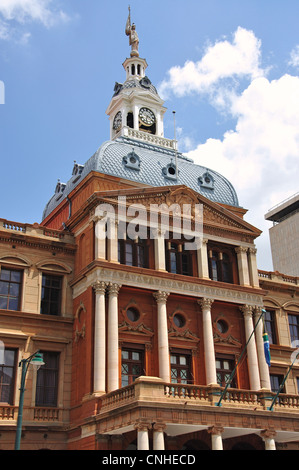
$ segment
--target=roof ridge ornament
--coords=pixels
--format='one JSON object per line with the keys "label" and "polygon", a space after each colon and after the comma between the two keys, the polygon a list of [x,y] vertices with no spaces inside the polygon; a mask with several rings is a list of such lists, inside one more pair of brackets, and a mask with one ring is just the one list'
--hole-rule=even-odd
{"label": "roof ridge ornament", "polygon": [[129,43],[131,47],[131,51],[130,56],[133,57],[139,57],[138,46],[139,48],[139,38],[137,33],[135,24],[133,23],[131,26],[131,11],[130,6],[128,7],[129,11],[128,18],[126,23],[125,34],[130,37],[129,38]]}

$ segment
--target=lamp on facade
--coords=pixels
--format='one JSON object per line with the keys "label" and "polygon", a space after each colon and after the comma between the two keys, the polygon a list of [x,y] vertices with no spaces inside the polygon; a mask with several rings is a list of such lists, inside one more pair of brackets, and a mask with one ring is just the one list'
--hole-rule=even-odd
{"label": "lamp on facade", "polygon": [[21,435],[22,429],[23,407],[24,402],[25,382],[27,372],[30,364],[32,364],[38,370],[41,366],[45,364],[43,361],[43,357],[41,353],[37,351],[29,357],[20,361],[19,363],[19,367],[22,367],[21,377],[20,392],[19,404],[17,424],[17,428],[15,442],[15,450],[20,450]]}

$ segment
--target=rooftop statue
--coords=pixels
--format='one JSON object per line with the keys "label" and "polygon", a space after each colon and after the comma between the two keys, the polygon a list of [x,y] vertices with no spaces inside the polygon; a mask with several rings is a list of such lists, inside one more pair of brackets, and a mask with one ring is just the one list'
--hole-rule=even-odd
{"label": "rooftop statue", "polygon": [[130,6],[129,9],[129,13],[127,21],[126,26],[125,32],[128,37],[129,35],[129,43],[131,47],[131,57],[139,57],[138,46],[139,48],[139,40],[135,25],[134,22],[131,26],[131,21]]}

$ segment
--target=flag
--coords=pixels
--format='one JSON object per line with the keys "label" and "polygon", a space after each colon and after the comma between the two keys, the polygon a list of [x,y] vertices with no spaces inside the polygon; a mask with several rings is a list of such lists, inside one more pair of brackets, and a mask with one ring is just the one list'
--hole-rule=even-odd
{"label": "flag", "polygon": [[266,331],[264,329],[263,337],[264,345],[264,349],[265,359],[269,367],[271,366],[271,360],[270,349],[270,345],[268,335]]}

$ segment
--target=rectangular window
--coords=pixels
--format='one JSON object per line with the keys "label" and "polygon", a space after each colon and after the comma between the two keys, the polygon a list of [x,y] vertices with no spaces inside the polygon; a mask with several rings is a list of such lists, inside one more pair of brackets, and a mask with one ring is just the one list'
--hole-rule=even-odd
{"label": "rectangular window", "polygon": [[273,311],[268,311],[268,309],[264,315],[265,327],[265,329],[268,335],[270,345],[271,344],[277,344],[276,329],[275,316],[275,312]]}
{"label": "rectangular window", "polygon": [[121,386],[124,387],[133,383],[139,376],[144,375],[144,367],[143,350],[139,349],[123,348],[122,351],[121,377]]}
{"label": "rectangular window", "polygon": [[288,316],[290,332],[291,340],[292,342],[295,341],[299,340],[299,315],[295,315],[289,314]]}
{"label": "rectangular window", "polygon": [[167,241],[166,244],[165,254],[166,258],[166,267],[167,271],[171,273],[180,274],[188,276],[193,276],[192,261],[192,251],[183,251],[183,244],[175,242]]}
{"label": "rectangular window", "polygon": [[57,406],[58,379],[59,365],[59,353],[53,352],[42,352],[43,356],[43,360],[45,364],[37,371],[36,394],[36,406],[55,407]]}
{"label": "rectangular window", "polygon": [[[271,390],[272,392],[277,393],[283,381],[284,377],[283,375],[275,375],[271,374],[270,376]],[[285,393],[285,387],[284,386],[280,393]]]}
{"label": "rectangular window", "polygon": [[146,240],[140,239],[133,240],[129,239],[123,240],[118,240],[118,259],[120,263],[130,266],[142,267],[146,268],[148,267],[147,254],[147,245]]}
{"label": "rectangular window", "polygon": [[0,403],[5,403],[13,406],[15,384],[16,366],[16,350],[6,349],[4,351],[4,364],[0,364]]}
{"label": "rectangular window", "polygon": [[11,310],[15,310],[15,311],[20,309],[21,290],[22,282],[22,271],[5,268],[2,267],[0,273],[0,309]]}
{"label": "rectangular window", "polygon": [[170,356],[171,374],[171,383],[178,383],[187,384],[192,383],[191,366],[191,356],[187,354],[184,354],[172,352]]}
{"label": "rectangular window", "polygon": [[61,311],[61,305],[62,283],[62,277],[54,275],[43,274],[42,279],[42,285],[41,308],[41,314],[52,315],[60,315]]}
{"label": "rectangular window", "polygon": [[[231,377],[232,371],[233,371],[235,366],[235,362],[233,358],[225,357],[216,357],[216,368],[217,382],[220,386],[225,387],[228,383]],[[236,388],[236,384],[234,376],[229,386],[231,388]]]}

